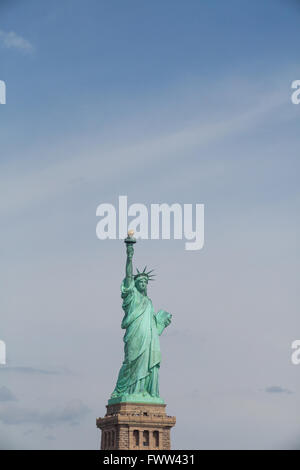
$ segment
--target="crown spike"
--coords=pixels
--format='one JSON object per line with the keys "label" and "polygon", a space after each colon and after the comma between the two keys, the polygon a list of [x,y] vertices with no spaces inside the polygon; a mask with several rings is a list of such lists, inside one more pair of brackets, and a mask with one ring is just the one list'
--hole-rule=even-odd
{"label": "crown spike", "polygon": [[134,277],[135,281],[138,277],[145,276],[149,282],[151,280],[155,280],[152,278],[156,276],[156,274],[150,274],[153,273],[154,269],[153,269],[148,272],[145,270],[147,270],[147,266],[145,266],[142,272],[138,270],[140,269],[136,268],[137,273]]}

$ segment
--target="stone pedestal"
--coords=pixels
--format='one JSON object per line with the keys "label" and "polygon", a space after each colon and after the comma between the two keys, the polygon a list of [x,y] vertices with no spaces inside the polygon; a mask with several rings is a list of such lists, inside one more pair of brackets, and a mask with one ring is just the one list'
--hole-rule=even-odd
{"label": "stone pedestal", "polygon": [[101,429],[101,450],[170,450],[171,446],[170,437],[170,431],[176,422],[176,417],[167,416],[165,411],[166,405],[162,404],[130,403],[125,402],[107,406],[107,412],[104,418],[98,418],[96,421],[97,428]]}

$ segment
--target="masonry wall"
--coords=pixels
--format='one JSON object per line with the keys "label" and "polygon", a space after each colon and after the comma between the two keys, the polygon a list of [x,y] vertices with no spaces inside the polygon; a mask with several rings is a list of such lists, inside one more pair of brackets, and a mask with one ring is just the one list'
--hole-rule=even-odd
{"label": "masonry wall", "polygon": [[170,430],[176,423],[176,417],[167,416],[165,411],[166,405],[159,405],[136,403],[121,403],[107,406],[107,412],[104,418],[98,418],[96,423],[101,432],[101,450],[111,450],[115,449],[130,450],[169,450],[171,446]]}

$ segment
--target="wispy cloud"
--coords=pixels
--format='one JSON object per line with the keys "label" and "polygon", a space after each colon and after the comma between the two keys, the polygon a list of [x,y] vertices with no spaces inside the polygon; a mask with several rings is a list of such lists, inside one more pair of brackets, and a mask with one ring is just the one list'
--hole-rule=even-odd
{"label": "wispy cloud", "polygon": [[17,49],[23,52],[24,52],[28,53],[33,52],[34,48],[32,44],[26,39],[19,35],[13,31],[7,32],[0,30],[0,44],[4,47],[10,49]]}
{"label": "wispy cloud", "polygon": [[9,365],[4,367],[0,367],[0,374],[13,372],[26,374],[51,375],[68,374],[70,373],[69,369],[65,368],[57,368],[47,369],[37,368],[25,366],[9,366]]}
{"label": "wispy cloud", "polygon": [[8,405],[4,408],[1,409],[0,417],[0,421],[5,424],[12,425],[26,424],[31,423],[40,425],[44,427],[52,427],[61,424],[67,424],[71,426],[78,425],[85,415],[90,412],[89,408],[79,400],[70,401],[64,408],[56,408],[46,412],[35,409],[29,409],[12,405]]}
{"label": "wispy cloud", "polygon": [[16,401],[17,399],[11,390],[5,386],[1,386],[3,387],[0,387],[0,402],[9,401]]}
{"label": "wispy cloud", "polygon": [[265,389],[265,390],[267,393],[271,393],[275,394],[282,393],[291,394],[292,392],[291,390],[284,388],[280,386],[270,386]]}
{"label": "wispy cloud", "polygon": [[[259,95],[252,98],[257,100],[249,109],[236,111],[216,121],[215,119],[205,124],[196,121],[176,131],[163,132],[137,143],[133,141],[124,145],[118,143],[109,147],[96,143],[89,156],[83,155],[80,150],[74,157],[58,159],[45,168],[33,169],[16,175],[15,169],[1,172],[0,185],[7,198],[0,201],[0,213],[7,213],[12,210],[30,206],[39,202],[50,199],[71,190],[83,183],[98,183],[100,174],[108,187],[116,178],[116,164],[120,173],[125,177],[132,171],[132,166],[137,171],[149,168],[149,175],[154,163],[171,160],[173,164],[177,160],[183,161],[182,155],[190,151],[199,150],[206,145],[220,142],[225,138],[237,136],[250,129],[254,128],[282,106],[285,102],[285,97],[275,91],[266,96]],[[62,148],[62,154],[67,154],[68,150]],[[188,170],[189,179],[191,169],[189,165]],[[157,178],[155,174],[155,180],[157,185]],[[185,164],[183,171],[187,168]]]}

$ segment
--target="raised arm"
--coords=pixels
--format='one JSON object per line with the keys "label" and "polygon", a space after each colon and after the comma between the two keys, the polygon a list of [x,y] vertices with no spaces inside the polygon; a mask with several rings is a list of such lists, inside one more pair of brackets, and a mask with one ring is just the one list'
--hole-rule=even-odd
{"label": "raised arm", "polygon": [[126,244],[127,251],[126,270],[125,283],[124,281],[125,287],[129,287],[130,284],[133,278],[133,271],[132,260],[134,252],[134,249],[133,244]]}

